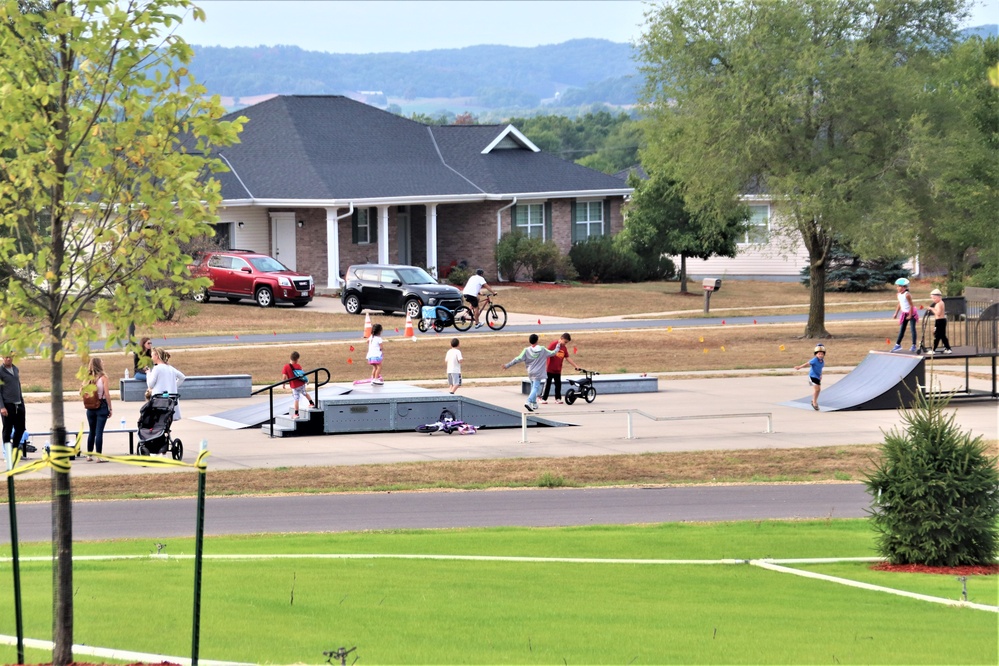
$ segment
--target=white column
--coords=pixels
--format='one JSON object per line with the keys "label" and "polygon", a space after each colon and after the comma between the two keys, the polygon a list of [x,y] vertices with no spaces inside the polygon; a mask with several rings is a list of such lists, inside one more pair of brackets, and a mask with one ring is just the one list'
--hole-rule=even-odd
{"label": "white column", "polygon": [[337,209],[335,208],[326,207],[327,243],[327,266],[328,280],[327,287],[331,289],[338,289],[341,285],[339,265],[340,264],[339,241]]}
{"label": "white column", "polygon": [[388,206],[378,206],[378,262],[382,264],[389,264],[389,225]]}
{"label": "white column", "polygon": [[437,204],[426,204],[426,262],[434,279],[438,278],[437,235]]}

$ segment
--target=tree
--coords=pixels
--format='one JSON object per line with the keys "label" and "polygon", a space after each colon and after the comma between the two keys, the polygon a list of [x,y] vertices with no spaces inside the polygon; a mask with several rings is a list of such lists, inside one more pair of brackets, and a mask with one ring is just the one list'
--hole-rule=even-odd
{"label": "tree", "polygon": [[665,255],[679,255],[681,259],[679,273],[681,293],[688,293],[686,261],[690,257],[706,259],[712,256],[735,257],[738,238],[745,228],[745,213],[738,208],[718,215],[707,212],[693,214],[685,207],[681,188],[676,182],[655,174],[645,181],[632,173],[627,184],[634,189],[626,214],[624,234],[631,245],[645,261]]}
{"label": "tree", "polygon": [[990,82],[988,72],[999,67],[999,39],[972,37],[958,44],[936,64],[920,94],[927,108],[921,139],[926,148],[920,152],[933,158],[924,160],[913,169],[924,181],[923,197],[932,214],[919,232],[921,253],[940,262],[948,271],[947,291],[949,295],[958,296],[966,280],[979,264],[973,279],[982,286],[999,288],[999,237],[995,233],[996,220],[995,213],[999,206],[999,81]]}
{"label": "tree", "polygon": [[805,336],[825,338],[824,293],[826,262],[834,235],[844,237],[861,255],[915,253],[917,223],[921,213],[910,190],[913,183],[908,173],[920,111],[918,93],[926,67],[953,36],[956,25],[966,14],[966,0],[854,2],[850,0],[753,0],[724,4],[715,0],[680,0],[652,11],[638,47],[646,80],[642,98],[651,123],[643,164],[682,185],[684,201],[693,214],[728,212],[753,181],[761,183],[777,203],[786,231],[800,237],[809,255],[811,301]]}
{"label": "tree", "polygon": [[902,412],[903,430],[894,429],[886,434],[881,457],[864,482],[873,498],[872,524],[878,535],[878,550],[891,564],[920,564],[933,566],[992,565],[999,551],[999,475],[995,460],[987,455],[988,447],[981,436],[973,437],[955,424],[956,414],[945,416],[946,398],[924,397],[919,393],[914,408]]}
{"label": "tree", "polygon": [[[0,295],[0,345],[12,351],[36,350],[51,361],[52,442],[62,445],[66,436],[62,367],[74,352],[86,359],[98,322],[109,329],[108,345],[124,341],[128,324],[147,325],[193,286],[184,269],[189,261],[177,244],[212,232],[209,223],[220,200],[220,187],[210,174],[224,169],[222,163],[205,155],[215,147],[233,143],[243,121],[220,122],[223,111],[216,98],[205,100],[203,87],[194,84],[185,70],[193,52],[180,38],[166,33],[188,10],[201,21],[204,14],[187,0],[41,0],[0,4],[0,260],[9,280]],[[68,466],[53,470],[53,532],[54,554],[53,615],[54,664],[72,662],[73,620],[71,485]],[[146,290],[146,283],[167,277],[171,283]]]}

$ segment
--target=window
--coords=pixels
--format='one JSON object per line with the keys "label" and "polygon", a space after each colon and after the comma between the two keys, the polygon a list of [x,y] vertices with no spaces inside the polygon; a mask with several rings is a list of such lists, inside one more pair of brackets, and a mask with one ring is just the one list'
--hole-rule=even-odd
{"label": "window", "polygon": [[231,268],[232,263],[230,258],[226,256],[220,255],[212,255],[209,260],[208,265],[214,268]]}
{"label": "window", "polygon": [[353,241],[357,244],[369,244],[375,241],[376,237],[377,213],[377,208],[365,208],[356,210],[354,216]]}
{"label": "window", "polygon": [[243,269],[249,269],[249,264],[242,258],[233,257],[230,259],[231,263],[230,269],[234,270],[239,271]]}
{"label": "window", "polygon": [[575,239],[578,241],[584,241],[592,237],[599,237],[604,235],[603,213],[604,207],[602,201],[577,201],[575,208]]}
{"label": "window", "polygon": [[514,229],[522,232],[529,237],[534,238],[545,239],[544,228],[544,204],[518,204],[516,207],[516,218],[514,222]]}
{"label": "window", "polygon": [[764,204],[762,205],[749,205],[750,215],[743,244],[764,244],[768,242],[770,209],[769,205]]}

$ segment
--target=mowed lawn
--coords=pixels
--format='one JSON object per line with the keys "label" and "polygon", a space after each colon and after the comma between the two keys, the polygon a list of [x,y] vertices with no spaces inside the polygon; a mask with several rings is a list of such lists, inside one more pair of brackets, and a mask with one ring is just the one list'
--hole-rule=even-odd
{"label": "mowed lawn", "polygon": [[[870,557],[874,535],[863,520],[806,521],[530,529],[521,528],[231,537],[207,539],[204,569],[200,658],[261,663],[324,663],[323,652],[347,646],[360,663],[571,664],[575,663],[994,664],[998,657],[995,613],[957,608],[768,571],[744,563],[684,564],[661,561],[813,557]],[[75,641],[82,644],[179,656],[190,655],[193,571],[191,539],[161,539],[172,559],[149,559],[150,540],[77,544],[76,555],[139,555],[141,559],[87,560],[75,564]],[[21,550],[44,561],[23,563],[26,636],[45,639],[51,630],[49,547],[35,544]],[[837,574],[873,580],[879,585],[917,591],[944,590],[943,578],[870,572],[865,564],[838,565]],[[974,602],[996,604],[995,579],[973,577],[968,586]],[[10,605],[0,617],[0,633],[14,633]],[[0,646],[0,660],[13,661],[13,648]],[[28,662],[45,660],[46,654],[31,650]],[[223,559],[234,554],[259,557],[252,559]],[[266,557],[273,554],[299,555],[295,559]]]}

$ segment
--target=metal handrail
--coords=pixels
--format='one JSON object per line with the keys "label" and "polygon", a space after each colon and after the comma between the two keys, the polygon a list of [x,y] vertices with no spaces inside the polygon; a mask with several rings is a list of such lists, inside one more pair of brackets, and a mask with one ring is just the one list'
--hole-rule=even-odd
{"label": "metal handrail", "polygon": [[[261,388],[255,391],[251,392],[251,396],[267,391],[269,394],[269,413],[270,417],[269,422],[271,426],[269,436],[273,438],[274,425],[275,421],[274,410],[274,401],[273,390],[293,381],[299,381],[301,378],[291,377]],[[314,400],[318,405],[318,389],[331,381],[331,373],[325,368],[316,368],[305,372],[306,376],[314,377],[310,382],[313,387]],[[319,378],[319,372],[324,373],[325,377],[320,383]]]}
{"label": "metal handrail", "polygon": [[[612,413],[627,413],[627,434],[626,439],[635,439],[633,429],[633,415],[637,414],[654,421],[700,420],[724,418],[765,417],[767,421],[767,426],[764,434],[773,434],[773,422],[772,413],[748,413],[678,416],[655,416],[641,410],[631,409],[566,410],[545,411],[545,415],[554,414],[589,414]],[[529,443],[527,435],[527,425],[528,417],[537,415],[532,412],[521,413],[522,429],[521,443]]]}

